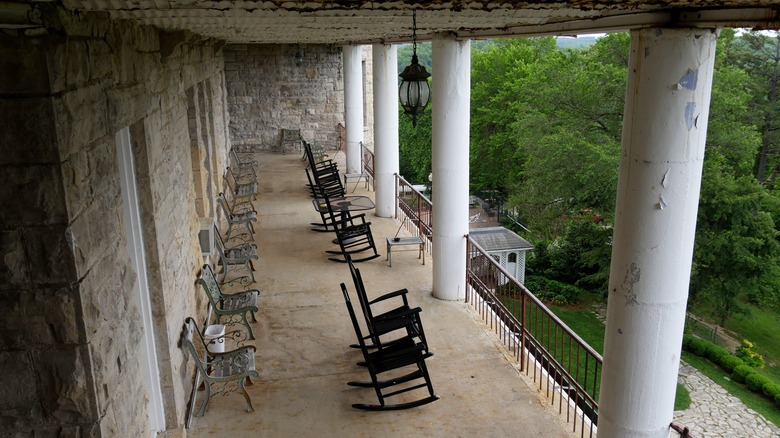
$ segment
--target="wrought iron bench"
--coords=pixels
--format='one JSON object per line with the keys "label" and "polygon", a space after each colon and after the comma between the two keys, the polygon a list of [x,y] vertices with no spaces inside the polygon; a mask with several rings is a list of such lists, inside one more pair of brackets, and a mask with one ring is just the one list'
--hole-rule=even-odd
{"label": "wrought iron bench", "polygon": [[195,321],[191,317],[186,317],[184,325],[182,343],[186,353],[193,357],[196,364],[197,374],[194,382],[191,410],[195,410],[197,388],[200,384],[199,379],[203,379],[205,392],[205,399],[194,416],[203,416],[212,395],[212,385],[216,390],[217,395],[227,395],[240,390],[246,401],[246,409],[248,413],[254,411],[250,398],[245,388],[246,384],[252,385],[250,378],[260,376],[255,367],[255,360],[254,355],[256,350],[255,346],[240,347],[234,350],[223,352],[216,352],[210,351]]}
{"label": "wrought iron bench", "polygon": [[283,154],[286,153],[286,143],[293,143],[294,148],[296,146],[300,148],[303,142],[303,138],[300,129],[281,129],[281,137],[279,145],[279,149]]}
{"label": "wrought iron bench", "polygon": [[246,329],[249,339],[255,339],[249,320],[250,317],[252,322],[256,322],[256,312],[258,312],[257,300],[259,295],[259,290],[255,289],[250,289],[242,292],[234,293],[223,293],[209,264],[205,264],[202,269],[200,276],[196,282],[201,285],[209,300],[210,305],[215,315],[215,323],[229,326],[237,324],[242,324]]}
{"label": "wrought iron bench", "polygon": [[[253,261],[259,258],[256,245],[252,243],[246,242],[233,246],[227,246],[217,227],[215,225],[215,243],[219,259],[218,263],[222,265],[222,278],[219,282],[222,284],[229,283],[227,284],[239,283],[246,286],[255,282]],[[228,281],[227,278],[229,272],[239,272],[244,269],[247,275],[241,275]]]}

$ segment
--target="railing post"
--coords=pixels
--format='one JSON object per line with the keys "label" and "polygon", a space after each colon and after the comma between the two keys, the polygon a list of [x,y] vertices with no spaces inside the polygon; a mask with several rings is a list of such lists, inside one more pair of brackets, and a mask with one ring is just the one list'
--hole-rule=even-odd
{"label": "railing post", "polygon": [[520,337],[521,343],[520,353],[521,371],[525,371],[525,348],[526,344],[525,340],[526,326],[525,319],[526,321],[526,295],[522,288],[520,292],[521,296],[521,312],[520,319],[521,329],[521,333]]}
{"label": "railing post", "polygon": [[399,177],[398,173],[394,173],[394,179],[395,201],[395,217],[397,221],[399,217],[398,212],[398,210],[400,201],[399,188]]}
{"label": "railing post", "polygon": [[422,197],[418,195],[417,198],[417,209],[418,231],[418,235],[422,240],[421,226],[422,222]]}

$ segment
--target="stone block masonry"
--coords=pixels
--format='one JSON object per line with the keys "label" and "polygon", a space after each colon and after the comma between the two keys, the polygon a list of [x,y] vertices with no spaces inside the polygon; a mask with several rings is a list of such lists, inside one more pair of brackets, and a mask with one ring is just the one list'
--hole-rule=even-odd
{"label": "stone block masonry", "polygon": [[[230,115],[230,141],[235,146],[246,151],[277,150],[281,144],[281,129],[300,128],[305,140],[323,144],[327,149],[337,149],[339,137],[338,123],[344,123],[344,107],[343,74],[341,48],[337,46],[319,45],[229,45],[224,50],[228,111]],[[370,49],[367,53],[367,72],[364,77],[367,102],[366,107],[371,109],[370,78]],[[294,57],[299,49],[303,55],[302,66],[295,66]],[[367,114],[367,127],[372,127],[371,114]],[[373,134],[370,130],[365,138],[372,139]]]}
{"label": "stone block masonry", "polygon": [[[171,46],[169,37],[152,27],[111,20],[101,14],[71,14],[52,4],[40,9],[47,27],[6,35],[0,43],[0,202],[0,297],[5,315],[0,341],[0,436],[151,436],[153,432],[182,430],[193,370],[177,344],[185,315],[202,319],[206,313],[193,282],[202,262],[197,239],[200,217],[214,217],[213,202],[202,202],[202,211],[196,211],[195,175],[206,190],[196,196],[213,197],[220,184],[229,146],[223,53],[218,42],[184,34]],[[115,134],[128,126],[130,130],[146,263],[152,325],[144,327],[140,303],[139,278],[129,255]],[[145,378],[142,349],[144,334],[153,332],[160,382],[151,382],[162,388],[162,426],[153,427],[150,418],[150,382]],[[188,95],[199,94],[198,107],[189,111]],[[202,149],[201,160],[193,161],[193,144]],[[200,130],[191,130],[190,118],[198,117]]]}

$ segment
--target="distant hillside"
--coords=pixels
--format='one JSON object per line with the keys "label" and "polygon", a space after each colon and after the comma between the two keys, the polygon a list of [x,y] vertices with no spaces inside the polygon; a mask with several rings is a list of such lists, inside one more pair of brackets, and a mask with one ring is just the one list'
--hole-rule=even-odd
{"label": "distant hillside", "polygon": [[581,49],[586,48],[595,43],[597,38],[593,36],[583,36],[581,37],[559,37],[556,39],[557,43],[557,47],[560,49]]}

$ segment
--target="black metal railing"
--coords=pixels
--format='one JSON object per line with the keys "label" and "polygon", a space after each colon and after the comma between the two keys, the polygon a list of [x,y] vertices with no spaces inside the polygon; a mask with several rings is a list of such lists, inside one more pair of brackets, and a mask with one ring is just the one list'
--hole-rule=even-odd
{"label": "black metal railing", "polygon": [[362,168],[363,168],[362,173],[368,174],[372,183],[372,189],[375,190],[375,184],[374,161],[374,156],[373,152],[369,149],[361,142],[361,146]]}
{"label": "black metal railing", "polygon": [[[586,343],[531,292],[514,278],[503,266],[468,236],[464,236],[467,240],[466,263],[467,287],[466,302],[471,304],[487,325],[494,330],[500,341],[515,357],[524,373],[531,377],[552,404],[580,436],[595,437],[598,423],[598,400],[603,359],[600,354]],[[400,176],[396,175],[397,208],[396,216],[409,233],[422,236],[429,254],[432,242],[432,202]],[[677,433],[682,438],[692,438],[688,428],[673,422],[670,426],[672,436]]]}
{"label": "black metal railing", "polygon": [[572,432],[580,431],[581,436],[595,436],[598,416],[597,404],[603,358],[573,331],[472,239],[467,237],[467,288],[466,301],[471,304],[520,363],[521,370],[538,384],[539,388],[572,426]]}

